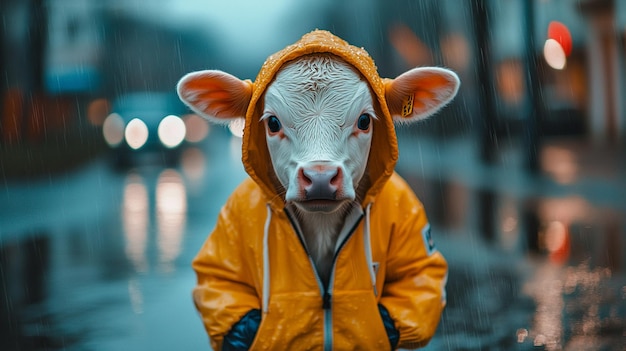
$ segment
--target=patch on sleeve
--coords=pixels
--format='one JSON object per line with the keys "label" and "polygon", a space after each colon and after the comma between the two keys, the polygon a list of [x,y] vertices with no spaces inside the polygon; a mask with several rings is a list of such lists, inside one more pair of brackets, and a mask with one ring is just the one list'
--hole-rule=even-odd
{"label": "patch on sleeve", "polygon": [[428,223],[423,227],[422,231],[423,241],[426,248],[426,250],[429,256],[433,254],[433,253],[437,251],[434,241],[431,234],[431,228],[429,223]]}

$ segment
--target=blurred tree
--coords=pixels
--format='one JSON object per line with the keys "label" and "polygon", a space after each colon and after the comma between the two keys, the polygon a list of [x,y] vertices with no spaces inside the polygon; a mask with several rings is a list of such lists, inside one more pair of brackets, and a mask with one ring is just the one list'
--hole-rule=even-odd
{"label": "blurred tree", "polygon": [[21,138],[30,141],[41,141],[45,133],[45,127],[44,112],[42,109],[45,93],[44,78],[48,32],[48,22],[47,9],[43,0],[30,0],[29,4],[28,19],[28,32],[27,53],[24,62],[30,69],[24,70],[24,93],[22,115]]}
{"label": "blurred tree", "polygon": [[[8,89],[4,82],[0,84],[0,113],[2,113],[2,117],[0,117],[0,147],[5,143],[6,128],[5,121],[5,116],[6,96]],[[6,26],[3,24],[0,28],[0,74],[5,78],[7,69],[6,64],[5,53],[7,52],[6,47]],[[0,14],[2,14],[2,19],[4,23],[4,15],[6,12],[6,0],[0,0]]]}
{"label": "blurred tree", "polygon": [[43,0],[30,0],[29,23],[29,41],[27,44],[29,48],[27,63],[31,68],[29,77],[27,77],[27,88],[33,94],[40,94],[44,92],[44,72],[46,53],[48,25],[46,7]]}
{"label": "blurred tree", "polygon": [[526,79],[525,124],[524,134],[526,167],[528,171],[535,173],[539,171],[539,167],[538,152],[541,146],[542,124],[542,116],[544,111],[541,84],[538,69],[538,59],[536,51],[535,18],[535,0],[521,0],[523,8],[525,47],[525,75]]}
{"label": "blurred tree", "polygon": [[[477,55],[477,70],[479,108],[481,119],[477,124],[480,147],[480,159],[487,164],[495,163],[497,152],[497,136],[496,125],[497,117],[494,100],[495,94],[492,71],[490,11],[487,3],[483,0],[472,0],[470,9],[474,25],[476,51]],[[485,239],[492,241],[495,237],[495,195],[491,190],[482,189],[478,191],[479,211],[479,229]]]}
{"label": "blurred tree", "polygon": [[473,18],[477,59],[477,74],[479,93],[478,99],[482,118],[482,123],[478,123],[480,143],[480,156],[482,161],[488,164],[494,163],[497,149],[496,121],[497,117],[495,109],[495,93],[493,81],[491,51],[491,33],[490,16],[488,4],[483,0],[471,0],[471,13]]}

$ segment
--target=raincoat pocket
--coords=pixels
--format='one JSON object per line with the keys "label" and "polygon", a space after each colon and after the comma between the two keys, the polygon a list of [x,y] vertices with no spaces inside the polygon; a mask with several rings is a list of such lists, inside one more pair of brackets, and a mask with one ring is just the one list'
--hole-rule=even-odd
{"label": "raincoat pocket", "polygon": [[253,309],[246,314],[241,320],[234,325],[224,339],[222,346],[222,351],[248,351],[258,331],[261,321],[261,311],[257,309]]}
{"label": "raincoat pocket", "polygon": [[321,350],[323,343],[323,311],[321,307],[321,296],[311,294],[276,294],[271,296],[268,313],[263,314],[261,323],[250,349],[255,351],[262,350]]}
{"label": "raincoat pocket", "polygon": [[377,302],[372,290],[364,291],[336,292],[334,296],[333,307],[333,349],[338,350],[390,350],[390,344],[382,319],[380,315]]}
{"label": "raincoat pocket", "polygon": [[265,327],[267,319],[265,314],[262,314],[262,319],[254,339],[251,345],[249,350],[262,350],[262,349],[259,345],[261,342],[258,340],[260,339]]}

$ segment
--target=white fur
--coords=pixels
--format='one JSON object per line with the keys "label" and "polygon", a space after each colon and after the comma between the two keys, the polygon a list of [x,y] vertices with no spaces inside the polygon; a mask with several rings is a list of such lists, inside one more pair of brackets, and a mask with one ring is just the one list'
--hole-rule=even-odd
{"label": "white fur", "polygon": [[329,278],[332,265],[335,248],[339,233],[342,227],[344,219],[344,213],[333,213],[329,214],[323,213],[304,213],[298,210],[298,218],[309,253],[315,262],[318,273],[323,282],[327,282]]}
{"label": "white fur", "polygon": [[267,143],[277,177],[286,189],[286,201],[296,201],[300,199],[297,187],[297,168],[318,161],[328,161],[342,169],[344,176],[344,186],[346,198],[353,200],[355,195],[354,189],[364,172],[368,156],[372,133],[353,133],[357,119],[363,113],[368,113],[374,118],[372,98],[367,85],[347,64],[327,56],[310,56],[290,64],[281,70],[274,81],[267,89],[263,119],[273,115],[281,121],[285,138],[267,135]]}
{"label": "white fur", "polygon": [[[328,277],[338,233],[341,229],[345,214],[343,210],[349,202],[356,200],[356,188],[365,171],[371,144],[375,116],[372,95],[366,82],[347,64],[330,55],[317,55],[303,57],[283,67],[267,90],[265,97],[265,108],[262,120],[274,115],[282,124],[284,136],[265,134],[274,170],[279,180],[286,190],[285,200],[295,205],[305,240],[312,256],[323,279]],[[304,200],[299,192],[297,177],[298,169],[321,160],[341,168],[343,175],[343,205],[330,212],[308,212],[297,202]],[[359,132],[355,124],[362,113],[368,113],[372,118],[369,133]]]}

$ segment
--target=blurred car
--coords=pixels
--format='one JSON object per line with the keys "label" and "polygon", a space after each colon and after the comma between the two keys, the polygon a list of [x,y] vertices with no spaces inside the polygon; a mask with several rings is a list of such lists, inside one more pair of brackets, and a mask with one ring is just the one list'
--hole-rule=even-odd
{"label": "blurred car", "polygon": [[159,162],[163,161],[168,164],[176,163],[180,155],[180,151],[186,143],[188,119],[196,126],[199,122],[192,119],[201,119],[195,115],[185,115],[188,111],[178,98],[175,93],[157,92],[134,92],[121,95],[112,102],[112,113],[105,119],[102,129],[104,139],[111,149],[114,163],[118,166],[128,166],[148,160]]}

